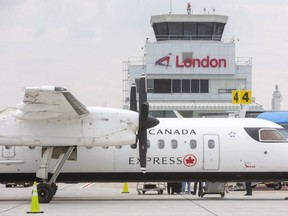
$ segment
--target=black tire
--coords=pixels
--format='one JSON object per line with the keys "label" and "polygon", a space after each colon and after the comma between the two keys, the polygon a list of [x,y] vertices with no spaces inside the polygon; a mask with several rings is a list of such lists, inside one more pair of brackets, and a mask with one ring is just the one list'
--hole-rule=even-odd
{"label": "black tire", "polygon": [[52,185],[50,185],[46,183],[41,183],[37,185],[37,187],[39,203],[48,203],[53,199],[54,195],[54,191],[51,186]]}
{"label": "black tire", "polygon": [[276,183],[274,183],[273,186],[274,190],[281,190],[282,188],[282,183],[280,182]]}
{"label": "black tire", "polygon": [[54,197],[58,189],[58,185],[57,187],[56,183],[52,183],[51,186],[54,193],[53,194]]}

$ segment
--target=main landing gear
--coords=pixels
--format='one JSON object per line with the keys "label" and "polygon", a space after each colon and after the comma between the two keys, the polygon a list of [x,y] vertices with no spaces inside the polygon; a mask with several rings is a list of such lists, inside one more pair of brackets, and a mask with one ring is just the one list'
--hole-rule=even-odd
{"label": "main landing gear", "polygon": [[45,182],[41,183],[40,183],[37,185],[38,197],[40,203],[49,203],[53,198],[57,191],[58,187],[55,183],[52,183],[51,185],[48,183],[43,183]]}
{"label": "main landing gear", "polygon": [[[74,146],[71,146],[67,147],[49,147],[45,148],[43,154],[42,153],[41,163],[36,175],[37,177],[42,179],[44,181],[37,185],[38,194],[38,198],[40,203],[49,203],[53,198],[56,193],[57,193],[58,187],[55,182],[63,166],[67,160],[68,160],[72,153],[75,148]],[[54,168],[55,171],[52,174],[52,176],[48,182],[48,170],[49,166],[52,156],[55,157],[55,155],[58,155],[58,161]]]}

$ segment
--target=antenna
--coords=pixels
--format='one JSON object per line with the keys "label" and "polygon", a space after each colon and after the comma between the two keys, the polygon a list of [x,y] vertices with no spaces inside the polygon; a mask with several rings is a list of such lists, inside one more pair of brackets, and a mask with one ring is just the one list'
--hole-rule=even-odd
{"label": "antenna", "polygon": [[206,14],[206,8],[203,8],[204,14]]}
{"label": "antenna", "polygon": [[170,0],[170,10],[169,14],[172,14],[172,0]]}
{"label": "antenna", "polygon": [[214,15],[215,11],[216,11],[214,7],[212,9]]}

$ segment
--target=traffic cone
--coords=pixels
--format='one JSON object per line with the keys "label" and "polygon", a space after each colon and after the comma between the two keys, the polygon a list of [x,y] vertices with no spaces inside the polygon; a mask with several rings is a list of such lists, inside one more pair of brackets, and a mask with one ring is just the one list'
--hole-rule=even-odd
{"label": "traffic cone", "polygon": [[128,183],[126,182],[124,182],[123,189],[122,193],[129,193],[128,188]]}
{"label": "traffic cone", "polygon": [[44,213],[44,211],[40,211],[39,199],[38,198],[37,184],[35,181],[33,185],[32,195],[31,204],[30,211],[25,212],[28,213],[34,213],[32,214],[39,213]]}

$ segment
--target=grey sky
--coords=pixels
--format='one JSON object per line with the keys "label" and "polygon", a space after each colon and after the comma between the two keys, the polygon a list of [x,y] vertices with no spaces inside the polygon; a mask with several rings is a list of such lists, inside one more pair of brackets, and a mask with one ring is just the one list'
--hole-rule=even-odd
{"label": "grey sky", "polygon": [[[145,39],[153,34],[150,24],[150,15],[169,14],[170,6],[170,0],[22,0],[0,0],[0,64],[1,78],[0,95],[1,99],[0,108],[14,106],[22,100],[23,94],[22,89],[27,86],[52,85],[67,87],[83,104],[91,106],[106,106],[122,108],[122,62],[127,60],[131,56],[143,56],[142,48],[145,44]],[[216,10],[215,14],[228,15],[229,19],[224,34],[228,36],[234,36],[240,39],[236,44],[236,57],[253,57],[253,95],[258,103],[263,104],[266,109],[271,109],[271,99],[275,84],[279,84],[280,90],[283,96],[282,109],[288,109],[287,60],[288,41],[287,43],[288,0],[207,0],[195,1],[191,1],[193,13],[203,13],[203,8],[212,13],[213,6]],[[184,14],[188,0],[172,0],[172,12],[178,14]]]}

